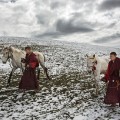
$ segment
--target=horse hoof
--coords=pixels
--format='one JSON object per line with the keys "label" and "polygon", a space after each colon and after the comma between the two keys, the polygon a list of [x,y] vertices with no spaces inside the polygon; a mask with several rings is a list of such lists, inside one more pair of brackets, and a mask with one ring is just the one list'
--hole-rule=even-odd
{"label": "horse hoof", "polygon": [[10,87],[9,83],[6,87],[6,88]]}
{"label": "horse hoof", "polygon": [[48,80],[52,80],[50,77]]}

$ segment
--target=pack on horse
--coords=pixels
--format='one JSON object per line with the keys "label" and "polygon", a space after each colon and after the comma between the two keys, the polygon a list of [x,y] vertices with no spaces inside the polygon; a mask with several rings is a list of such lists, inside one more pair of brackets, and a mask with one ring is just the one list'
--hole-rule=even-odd
{"label": "pack on horse", "polygon": [[[14,47],[10,46],[11,47],[4,47],[2,51],[2,58],[1,58],[3,63],[6,64],[9,59],[11,59],[12,69],[11,73],[10,74],[8,79],[7,86],[11,85],[10,84],[11,78],[16,69],[20,68],[23,72],[25,68],[25,64],[23,63],[21,63],[21,59],[24,58],[25,58],[26,54],[25,51],[23,51]],[[47,68],[45,66],[45,57],[41,52],[37,52],[37,51],[33,53],[36,55],[36,56],[39,62],[39,63],[43,69],[45,74],[46,74],[47,79],[51,80],[50,79],[50,77],[49,77]],[[40,68],[38,68],[38,80],[39,78]]]}
{"label": "pack on horse", "polygon": [[96,95],[98,95],[99,88],[100,74],[105,74],[106,73],[109,61],[109,58],[107,57],[100,57],[94,54],[94,55],[89,56],[87,55],[86,54],[87,58],[87,66],[88,72],[93,73],[95,80],[96,91]]}

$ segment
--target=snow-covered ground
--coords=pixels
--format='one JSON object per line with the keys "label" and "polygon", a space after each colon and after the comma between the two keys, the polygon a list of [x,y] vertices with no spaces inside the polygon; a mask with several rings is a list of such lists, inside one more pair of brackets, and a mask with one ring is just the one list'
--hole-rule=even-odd
{"label": "snow-covered ground", "polygon": [[[17,89],[18,89],[18,84],[21,76],[18,71],[14,76],[11,82],[11,87],[5,89],[6,81],[8,77],[8,73],[11,69],[10,64],[8,63],[4,65],[0,59],[0,120],[120,120],[120,107],[112,108],[108,107],[107,105],[103,104],[103,100],[105,91],[105,84],[100,81],[100,93],[99,97],[95,97],[95,92],[94,81],[86,71],[86,59],[85,54],[97,54],[100,56],[110,55],[108,54],[112,51],[116,51],[119,56],[120,50],[119,48],[109,48],[97,46],[86,44],[74,43],[54,41],[47,41],[49,40],[44,41],[37,39],[19,38],[5,37],[7,38],[1,37],[0,40],[0,45],[2,49],[3,44],[8,45],[13,45],[19,48],[22,48],[28,44],[32,46],[34,50],[40,51],[44,53],[46,57],[46,65],[49,69],[49,73],[53,79],[50,81],[46,80],[45,76],[41,73],[40,81],[40,91],[35,94],[32,91],[24,93],[19,93]],[[42,72],[42,68],[41,71]]]}

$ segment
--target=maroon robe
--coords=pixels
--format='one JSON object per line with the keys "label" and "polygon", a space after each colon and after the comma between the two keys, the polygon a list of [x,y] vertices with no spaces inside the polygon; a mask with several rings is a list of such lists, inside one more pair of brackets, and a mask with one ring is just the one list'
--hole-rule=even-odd
{"label": "maroon robe", "polygon": [[108,83],[106,95],[104,99],[104,102],[107,104],[111,104],[120,103],[120,85],[119,86],[118,81],[120,83],[120,59],[118,58],[116,58],[114,62],[112,61],[110,61],[108,65],[108,69],[105,77],[108,81]]}
{"label": "maroon robe", "polygon": [[19,89],[31,90],[35,90],[38,89],[39,86],[38,81],[36,75],[36,66],[37,68],[39,64],[35,54],[33,53],[29,54],[30,55],[26,54],[25,63],[26,68],[24,72],[20,82],[19,85]]}

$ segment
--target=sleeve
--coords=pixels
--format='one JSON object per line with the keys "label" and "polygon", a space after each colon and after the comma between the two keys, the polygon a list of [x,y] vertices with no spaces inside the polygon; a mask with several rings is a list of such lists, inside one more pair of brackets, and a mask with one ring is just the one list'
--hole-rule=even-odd
{"label": "sleeve", "polygon": [[107,70],[104,77],[107,81],[109,80],[110,70],[110,64],[109,62]]}

